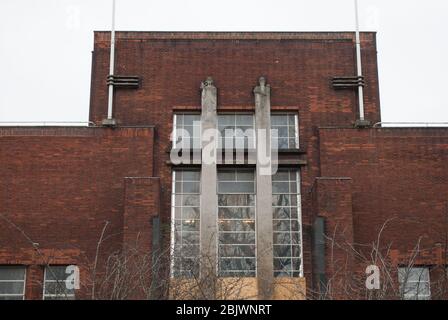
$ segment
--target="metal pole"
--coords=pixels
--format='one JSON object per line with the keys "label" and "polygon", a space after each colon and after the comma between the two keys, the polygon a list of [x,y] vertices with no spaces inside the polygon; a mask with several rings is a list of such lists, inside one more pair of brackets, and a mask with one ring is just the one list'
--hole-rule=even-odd
{"label": "metal pole", "polygon": [[[112,20],[111,35],[110,56],[110,62],[109,75],[114,75],[115,42],[115,0],[113,0],[112,9]],[[108,114],[107,119],[111,120],[112,118],[113,104],[113,87],[112,80],[109,84],[108,90]]]}
{"label": "metal pole", "polygon": [[[355,0],[355,7],[356,29],[356,48],[357,70],[357,74],[358,78],[362,77],[362,71],[361,50],[360,34],[359,27],[358,6],[358,0]],[[360,121],[364,121],[364,98],[363,87],[360,85],[358,85],[359,110]]]}

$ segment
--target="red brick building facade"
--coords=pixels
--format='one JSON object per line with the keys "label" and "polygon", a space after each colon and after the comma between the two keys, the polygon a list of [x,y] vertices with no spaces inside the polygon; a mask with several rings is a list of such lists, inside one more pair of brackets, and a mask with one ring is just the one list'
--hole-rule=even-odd
{"label": "red brick building facade", "polygon": [[[0,266],[23,266],[26,272],[24,291],[26,300],[43,298],[44,270],[47,265],[76,265],[80,267],[81,290],[75,294],[79,299],[92,297],[93,265],[103,274],[111,255],[138,244],[138,252],[148,256],[156,250],[164,252],[166,270],[170,267],[169,247],[172,210],[172,174],[176,169],[170,161],[171,139],[174,114],[201,113],[201,82],[211,75],[217,90],[217,113],[253,113],[255,109],[253,90],[260,76],[265,76],[271,88],[270,112],[296,114],[298,119],[299,148],[279,153],[279,165],[296,170],[300,173],[302,277],[306,279],[307,297],[348,298],[365,297],[365,267],[373,263],[380,266],[382,278],[392,275],[398,288],[397,267],[428,268],[433,299],[444,297],[448,224],[448,130],[441,128],[383,128],[380,124],[362,129],[353,126],[358,118],[357,93],[353,88],[337,89],[332,82],[334,77],[352,76],[357,72],[353,33],[192,33],[118,32],[116,46],[116,74],[137,76],[139,80],[139,88],[116,88],[114,96],[114,117],[118,123],[114,128],[100,125],[107,114],[107,78],[109,67],[110,32],[96,32],[93,55],[89,127],[0,127]],[[365,80],[365,117],[373,124],[381,122],[375,33],[361,33],[362,55]],[[388,297],[396,297],[396,288],[388,288]],[[133,292],[129,297],[143,297],[142,292]],[[166,296],[166,290],[158,290],[157,295]],[[378,259],[371,258],[376,247]]]}

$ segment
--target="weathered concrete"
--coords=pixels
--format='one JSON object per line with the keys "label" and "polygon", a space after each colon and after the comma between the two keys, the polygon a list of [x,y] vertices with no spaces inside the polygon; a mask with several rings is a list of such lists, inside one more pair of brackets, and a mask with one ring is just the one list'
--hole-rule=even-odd
{"label": "weathered concrete", "polygon": [[[202,99],[201,103],[202,109],[201,117],[202,133],[202,153],[201,176],[201,197],[200,232],[201,268],[201,272],[202,276],[212,276],[216,273],[217,267],[217,186],[216,144],[217,118],[217,90],[213,83],[213,79],[209,77],[201,84],[202,94]],[[211,144],[209,138],[214,140],[215,143]]]}
{"label": "weathered concrete", "polygon": [[[257,187],[256,208],[257,258],[257,272],[259,295],[260,299],[270,299],[272,295],[273,271],[273,226],[272,203],[272,176],[270,173],[270,165],[261,162],[260,152],[266,152],[263,158],[271,158],[270,130],[271,124],[270,115],[271,111],[270,102],[270,87],[266,83],[265,79],[262,76],[259,80],[259,86],[255,87],[254,91],[255,97],[255,109],[257,141],[257,146],[256,185]],[[264,131],[266,133],[264,140],[259,133]]]}

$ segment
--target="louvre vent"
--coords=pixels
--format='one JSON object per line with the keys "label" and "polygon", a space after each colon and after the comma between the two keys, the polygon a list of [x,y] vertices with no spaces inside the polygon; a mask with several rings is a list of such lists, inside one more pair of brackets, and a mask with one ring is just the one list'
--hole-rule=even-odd
{"label": "louvre vent", "polygon": [[140,78],[137,76],[133,76],[113,75],[109,75],[107,78],[107,85],[113,85],[114,87],[123,88],[134,88],[136,89],[140,87]]}
{"label": "louvre vent", "polygon": [[333,77],[332,81],[332,85],[334,89],[343,89],[356,88],[360,86],[364,87],[365,85],[364,77],[362,76],[341,76],[337,77]]}

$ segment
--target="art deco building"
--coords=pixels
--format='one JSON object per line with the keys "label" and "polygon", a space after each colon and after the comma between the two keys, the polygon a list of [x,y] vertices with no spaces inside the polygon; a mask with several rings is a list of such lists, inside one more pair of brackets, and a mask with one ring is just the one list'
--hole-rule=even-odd
{"label": "art deco building", "polygon": [[[366,298],[379,293],[365,288],[367,266],[378,265],[383,283],[389,280],[385,295],[392,298],[446,298],[441,284],[446,277],[448,194],[448,129],[440,128],[385,127],[381,122],[375,33],[361,33],[363,77],[356,76],[355,34],[346,32],[264,33],[116,32],[115,74],[109,77],[110,32],[95,32],[92,68],[89,126],[0,127],[0,299],[85,298],[261,298],[265,299]],[[67,288],[67,266],[79,267],[80,289]],[[108,84],[114,86],[113,120],[104,122],[108,112]],[[365,121],[359,122],[358,86],[363,86]],[[277,133],[267,140],[257,134],[272,131]],[[272,175],[265,172],[272,166],[276,168]]]}

